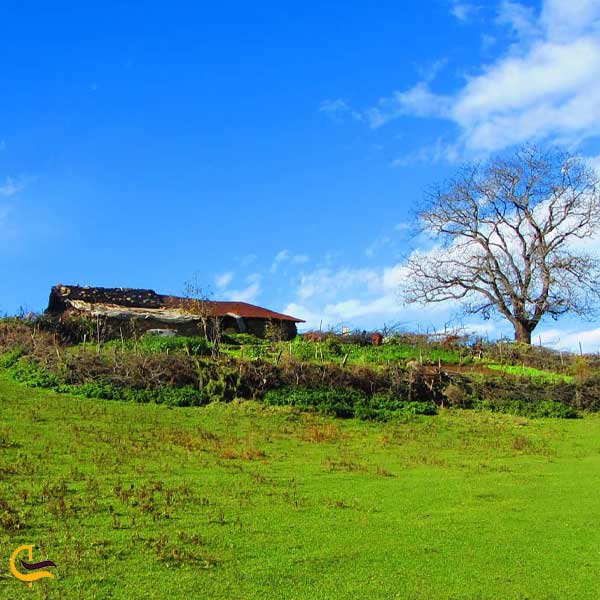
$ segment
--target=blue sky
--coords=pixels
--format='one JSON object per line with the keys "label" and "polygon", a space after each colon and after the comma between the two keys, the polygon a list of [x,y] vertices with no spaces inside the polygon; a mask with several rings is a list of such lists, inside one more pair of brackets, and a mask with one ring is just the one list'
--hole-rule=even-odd
{"label": "blue sky", "polygon": [[[461,161],[484,157],[530,138],[558,143],[600,164],[600,2],[596,0],[525,2],[472,2],[432,0],[428,2],[229,3],[100,3],[4,4],[0,26],[3,90],[0,100],[0,224],[1,312],[45,308],[50,287],[56,283],[153,288],[159,292],[179,294],[192,273],[220,299],[240,299],[289,312],[314,324],[343,324],[367,328],[395,322],[422,329],[461,323],[494,336],[509,331],[500,323],[455,316],[455,307],[403,308],[396,296],[404,259],[423,241],[410,234],[412,211],[429,186],[451,174]],[[568,321],[539,328],[546,342],[569,346],[581,338],[588,349],[600,348],[600,324]]]}

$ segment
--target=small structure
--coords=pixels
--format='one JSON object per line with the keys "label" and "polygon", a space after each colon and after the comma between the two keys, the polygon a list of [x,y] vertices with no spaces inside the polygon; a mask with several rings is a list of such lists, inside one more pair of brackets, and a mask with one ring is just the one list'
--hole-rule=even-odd
{"label": "small structure", "polygon": [[158,331],[164,336],[169,330],[179,335],[197,335],[202,331],[204,323],[211,328],[217,320],[223,332],[249,333],[260,337],[265,337],[268,324],[279,329],[281,339],[293,339],[297,334],[297,324],[304,320],[243,302],[200,300],[158,294],[152,290],[142,289],[88,287],[57,285],[52,288],[46,313],[65,319],[69,317],[82,317],[101,322],[103,337],[108,338]]}

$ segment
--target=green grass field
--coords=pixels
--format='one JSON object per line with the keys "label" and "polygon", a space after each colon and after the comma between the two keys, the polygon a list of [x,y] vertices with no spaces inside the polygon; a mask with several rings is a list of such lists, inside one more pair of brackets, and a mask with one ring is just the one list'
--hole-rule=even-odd
{"label": "green grass field", "polygon": [[487,369],[503,372],[512,375],[530,378],[548,383],[557,383],[562,382],[569,383],[573,381],[574,377],[572,376],[550,372],[530,367],[513,365],[486,364]]}
{"label": "green grass field", "polygon": [[[440,415],[379,424],[337,420],[248,402],[189,409],[82,399],[29,389],[0,378],[0,598],[11,598],[328,599],[452,598],[598,598],[600,589],[600,417],[573,420],[532,420],[474,411],[442,411]],[[35,545],[34,560],[55,560],[57,579],[36,581],[30,589],[10,575],[7,561],[14,548],[26,543]]]}

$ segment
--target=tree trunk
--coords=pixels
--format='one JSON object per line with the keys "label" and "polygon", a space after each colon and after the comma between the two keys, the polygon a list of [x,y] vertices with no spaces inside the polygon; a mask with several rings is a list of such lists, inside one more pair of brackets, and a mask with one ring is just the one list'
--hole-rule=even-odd
{"label": "tree trunk", "polygon": [[513,324],[515,332],[515,342],[531,345],[531,340],[532,328],[528,324],[517,321]]}

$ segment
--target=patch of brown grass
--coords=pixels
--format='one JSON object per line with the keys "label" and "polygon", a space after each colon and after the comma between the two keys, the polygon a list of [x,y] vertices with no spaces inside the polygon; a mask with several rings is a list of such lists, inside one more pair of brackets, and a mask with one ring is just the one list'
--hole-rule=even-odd
{"label": "patch of brown grass", "polygon": [[235,459],[245,460],[247,461],[266,459],[267,455],[263,450],[253,447],[243,448],[236,448],[232,446],[228,446],[221,451],[219,455],[222,458],[230,460]]}
{"label": "patch of brown grass", "polygon": [[328,456],[324,462],[325,467],[330,471],[363,472],[368,472],[368,466],[363,463],[355,461],[348,457],[343,457],[337,460]]}
{"label": "patch of brown grass", "polygon": [[341,436],[341,430],[338,424],[332,423],[325,423],[321,424],[316,424],[308,426],[308,427],[300,432],[300,438],[304,441],[315,443],[321,443],[338,441]]}

